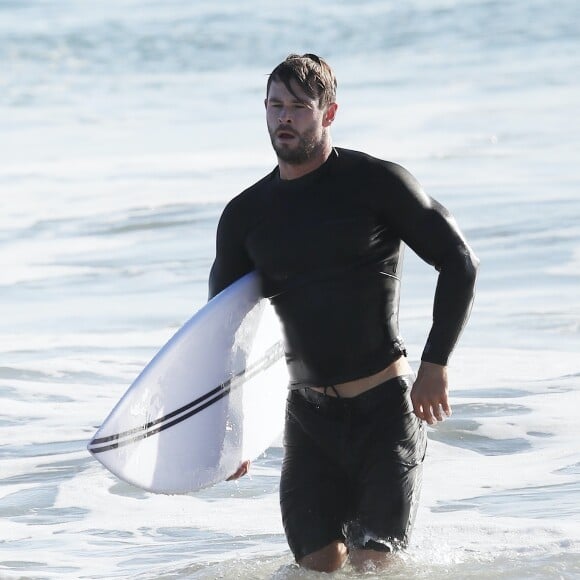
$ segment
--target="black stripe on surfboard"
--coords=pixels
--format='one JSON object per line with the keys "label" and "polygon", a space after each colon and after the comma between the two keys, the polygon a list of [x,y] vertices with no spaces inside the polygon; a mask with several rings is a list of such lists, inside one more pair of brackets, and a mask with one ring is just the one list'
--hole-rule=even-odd
{"label": "black stripe on surfboard", "polygon": [[226,387],[212,399],[209,400],[199,407],[193,409],[187,413],[169,422],[160,425],[154,429],[141,430],[141,434],[136,434],[129,438],[119,440],[107,445],[96,447],[90,446],[89,451],[94,454],[112,450],[140,441],[163,431],[175,425],[180,423],[205,409],[229,394],[231,387]]}
{"label": "black stripe on surfboard", "polygon": [[122,432],[108,436],[94,439],[91,442],[91,446],[118,440],[124,438],[146,431],[159,424],[169,420],[181,414],[186,412],[214,396],[219,395],[224,391],[229,391],[230,385],[235,379],[243,375],[245,371],[242,372],[232,377],[214,389],[191,402],[155,420],[138,427]]}
{"label": "black stripe on surfboard", "polygon": [[283,352],[282,343],[278,342],[269,349],[262,358],[257,361],[251,366],[241,371],[204,395],[166,415],[139,427],[109,436],[93,439],[89,444],[88,450],[94,454],[110,450],[136,442],[156,434],[181,422],[202,411],[229,394],[231,390],[237,388],[241,383],[241,379],[249,380],[259,372],[272,366],[280,357]]}

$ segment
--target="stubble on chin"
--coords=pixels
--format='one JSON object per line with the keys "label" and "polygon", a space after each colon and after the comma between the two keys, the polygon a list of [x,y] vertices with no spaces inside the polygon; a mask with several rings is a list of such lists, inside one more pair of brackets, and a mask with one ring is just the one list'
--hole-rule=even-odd
{"label": "stubble on chin", "polygon": [[299,165],[308,161],[317,155],[323,146],[323,140],[316,138],[314,132],[309,134],[298,136],[298,143],[293,147],[289,147],[284,144],[277,143],[275,134],[271,133],[270,137],[273,149],[279,159],[291,165]]}

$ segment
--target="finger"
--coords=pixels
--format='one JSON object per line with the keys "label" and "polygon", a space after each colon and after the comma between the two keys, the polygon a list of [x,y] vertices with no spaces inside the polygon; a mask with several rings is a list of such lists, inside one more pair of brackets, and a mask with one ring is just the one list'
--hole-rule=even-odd
{"label": "finger", "polygon": [[423,413],[423,409],[421,403],[418,401],[414,390],[411,393],[410,397],[414,413],[419,419],[424,420]]}
{"label": "finger", "polygon": [[421,405],[417,403],[413,402],[413,411],[416,416],[421,420],[425,420],[424,418],[423,409]]}
{"label": "finger", "polygon": [[417,402],[414,406],[414,412],[417,417],[421,420],[427,422],[430,426],[436,422],[432,415],[430,405],[426,403]]}
{"label": "finger", "polygon": [[440,422],[444,421],[444,419],[441,406],[438,402],[432,406],[433,412],[434,418],[435,416],[436,421]]}
{"label": "finger", "polygon": [[452,411],[451,406],[447,397],[445,397],[442,403],[442,407],[443,411],[448,418],[452,415]]}
{"label": "finger", "polygon": [[235,473],[228,477],[226,481],[230,481],[238,479],[243,476],[246,475],[249,470],[250,466],[250,461],[244,461],[240,466]]}
{"label": "finger", "polygon": [[248,471],[242,466],[240,467],[239,467],[237,471],[226,479],[226,481],[231,481],[236,480],[243,476]]}
{"label": "finger", "polygon": [[425,421],[430,425],[433,425],[437,423],[437,420],[432,411],[432,409],[430,405],[426,405],[425,408],[426,409],[424,413],[425,417]]}
{"label": "finger", "polygon": [[419,411],[414,411],[414,413],[416,416],[416,417],[422,421],[426,420],[421,410],[417,410]]}
{"label": "finger", "polygon": [[421,411],[420,415],[417,415],[419,418],[426,422],[430,425],[434,424],[436,421],[432,413],[430,405],[426,403],[422,403],[420,406]]}

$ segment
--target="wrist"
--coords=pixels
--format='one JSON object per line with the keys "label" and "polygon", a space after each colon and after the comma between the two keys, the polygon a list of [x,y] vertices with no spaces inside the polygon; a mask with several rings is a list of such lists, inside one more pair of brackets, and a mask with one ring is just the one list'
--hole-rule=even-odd
{"label": "wrist", "polygon": [[418,372],[418,377],[426,375],[432,378],[438,377],[445,378],[447,375],[447,366],[436,363],[425,361],[421,361],[421,363]]}
{"label": "wrist", "polygon": [[423,367],[435,369],[447,369],[447,364],[443,364],[431,362],[423,360],[422,360],[420,364],[421,367]]}

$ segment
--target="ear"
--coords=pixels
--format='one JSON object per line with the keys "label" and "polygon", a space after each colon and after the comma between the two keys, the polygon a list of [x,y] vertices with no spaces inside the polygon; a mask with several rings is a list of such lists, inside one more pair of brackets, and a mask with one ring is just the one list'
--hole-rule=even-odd
{"label": "ear", "polygon": [[323,118],[323,127],[329,127],[335,119],[338,108],[337,103],[330,103],[327,108]]}
{"label": "ear", "polygon": [[264,101],[264,105],[267,110],[267,98],[265,98]]}

